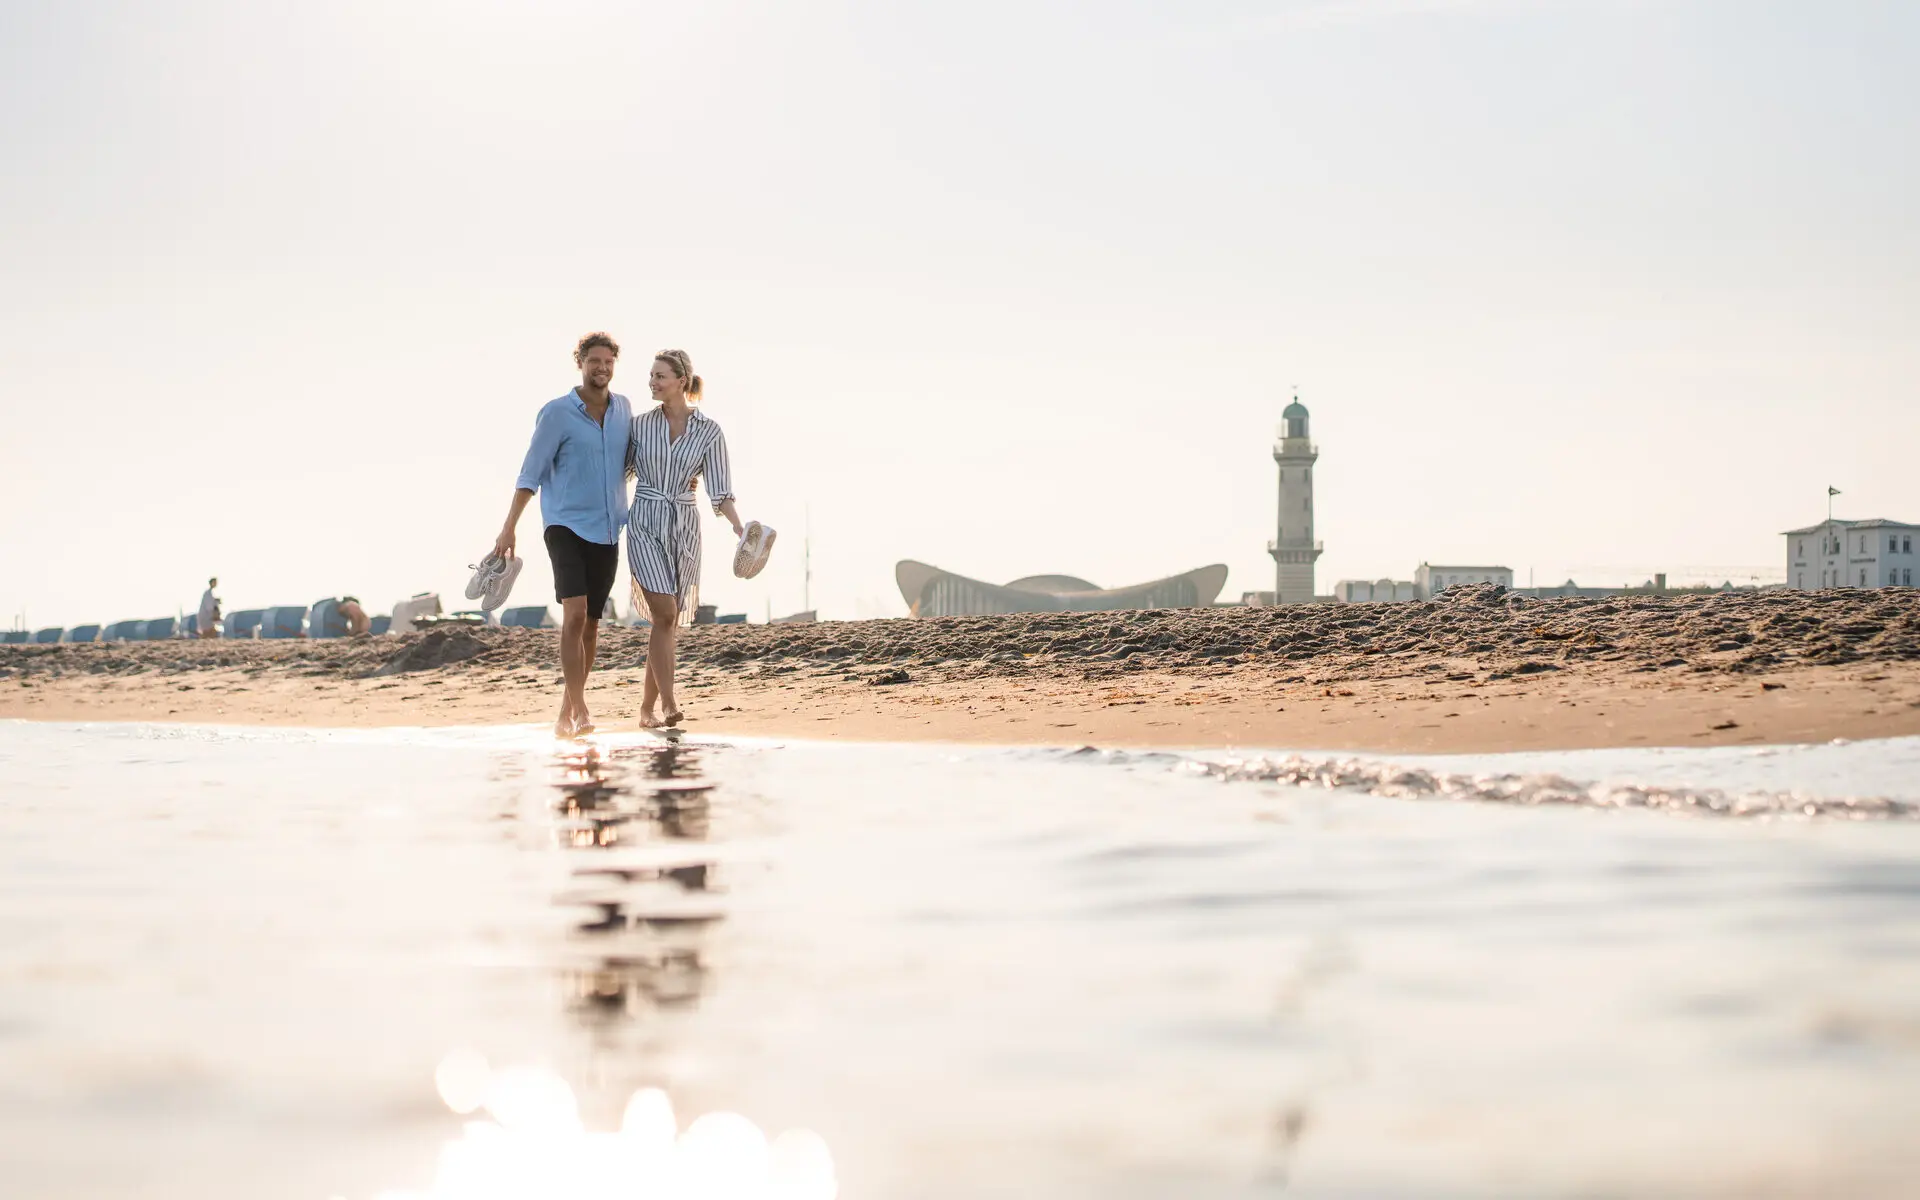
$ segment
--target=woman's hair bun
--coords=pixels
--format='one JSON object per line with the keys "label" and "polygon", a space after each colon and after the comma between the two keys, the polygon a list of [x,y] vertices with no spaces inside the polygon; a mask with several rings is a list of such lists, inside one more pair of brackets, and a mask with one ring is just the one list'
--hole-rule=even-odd
{"label": "woman's hair bun", "polygon": [[692,399],[700,398],[703,388],[703,383],[700,377],[692,372],[690,357],[684,350],[669,349],[658,352],[655,357],[659,361],[666,362],[676,377],[685,381],[685,394]]}

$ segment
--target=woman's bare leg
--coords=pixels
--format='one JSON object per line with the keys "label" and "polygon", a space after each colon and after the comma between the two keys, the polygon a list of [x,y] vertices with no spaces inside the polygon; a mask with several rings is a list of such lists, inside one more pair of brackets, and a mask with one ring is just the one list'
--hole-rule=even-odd
{"label": "woman's bare leg", "polygon": [[644,728],[651,728],[659,726],[659,719],[657,714],[658,690],[651,668],[652,657],[650,652],[647,659],[647,668],[644,674],[643,689],[643,698],[638,723]]}
{"label": "woman's bare leg", "polygon": [[643,593],[649,610],[650,622],[646,677],[647,688],[643,693],[643,713],[651,713],[648,698],[656,696],[663,709],[662,718],[664,723],[673,724],[679,714],[674,692],[675,648],[679,610],[677,596],[648,591]]}

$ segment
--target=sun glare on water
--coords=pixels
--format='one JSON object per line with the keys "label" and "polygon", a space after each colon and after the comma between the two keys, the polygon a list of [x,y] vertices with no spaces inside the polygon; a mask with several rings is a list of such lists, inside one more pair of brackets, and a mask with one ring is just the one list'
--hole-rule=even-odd
{"label": "sun glare on water", "polygon": [[668,1095],[654,1087],[637,1091],[628,1102],[619,1132],[600,1133],[584,1130],[572,1088],[558,1074],[536,1067],[493,1069],[479,1053],[463,1049],[448,1055],[436,1069],[436,1087],[449,1109],[469,1119],[462,1137],[443,1146],[433,1185],[423,1192],[386,1191],[372,1200],[742,1200],[836,1200],[838,1189],[832,1156],[824,1140],[809,1130],[789,1130],[770,1140],[749,1118],[729,1112],[708,1113],[681,1130]]}

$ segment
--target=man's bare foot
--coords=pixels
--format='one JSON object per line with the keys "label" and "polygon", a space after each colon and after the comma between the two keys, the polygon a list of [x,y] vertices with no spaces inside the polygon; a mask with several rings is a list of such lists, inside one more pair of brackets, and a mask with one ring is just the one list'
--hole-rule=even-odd
{"label": "man's bare foot", "polygon": [[683,719],[683,713],[676,709],[665,714],[660,723],[665,726],[671,727],[679,725]]}
{"label": "man's bare foot", "polygon": [[575,735],[574,723],[570,715],[563,714],[556,722],[554,728],[554,735],[557,739],[566,740],[571,740]]}
{"label": "man's bare foot", "polygon": [[638,723],[640,727],[649,729],[661,727],[662,722],[653,712],[643,710],[638,717]]}

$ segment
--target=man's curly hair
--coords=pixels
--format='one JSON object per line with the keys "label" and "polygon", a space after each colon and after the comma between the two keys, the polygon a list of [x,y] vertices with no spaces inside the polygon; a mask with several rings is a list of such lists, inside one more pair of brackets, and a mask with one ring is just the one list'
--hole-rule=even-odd
{"label": "man's curly hair", "polygon": [[578,341],[574,356],[576,366],[582,365],[589,351],[596,347],[604,347],[610,349],[617,360],[621,347],[609,333],[597,331],[586,334]]}

